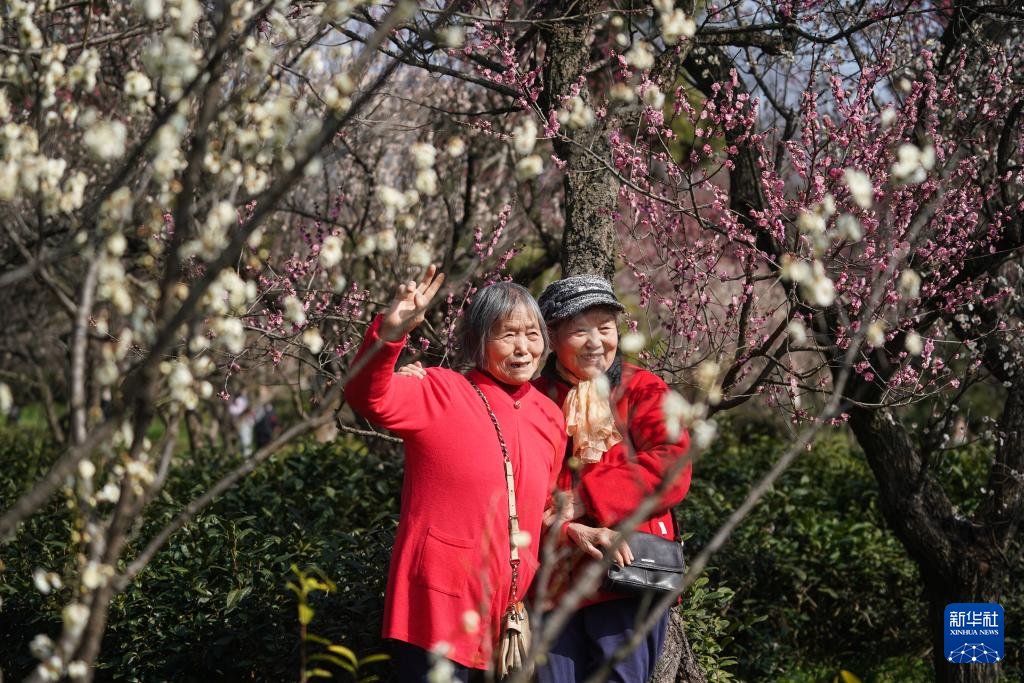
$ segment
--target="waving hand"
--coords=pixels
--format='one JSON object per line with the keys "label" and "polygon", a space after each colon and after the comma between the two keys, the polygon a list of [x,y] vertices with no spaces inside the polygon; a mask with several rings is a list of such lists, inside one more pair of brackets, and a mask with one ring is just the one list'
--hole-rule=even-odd
{"label": "waving hand", "polygon": [[443,273],[438,273],[436,265],[431,264],[420,282],[410,281],[400,285],[388,310],[384,315],[381,327],[381,336],[388,340],[399,340],[424,321],[426,311],[443,282],[445,277]]}

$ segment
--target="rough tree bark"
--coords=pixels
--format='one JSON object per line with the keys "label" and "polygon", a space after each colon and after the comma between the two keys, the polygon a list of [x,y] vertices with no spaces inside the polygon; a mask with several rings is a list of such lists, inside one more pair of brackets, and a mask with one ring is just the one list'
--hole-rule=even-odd
{"label": "rough tree bark", "polygon": [[685,623],[681,613],[678,609],[674,609],[671,613],[664,649],[649,683],[705,683],[706,679],[693,653],[685,632]]}
{"label": "rough tree bark", "polygon": [[[612,216],[618,194],[618,184],[607,163],[611,156],[607,136],[607,119],[597,121],[588,129],[567,132],[570,142],[555,137],[554,146],[557,155],[567,162],[564,177],[565,209],[566,213],[561,254],[562,271],[564,276],[592,273],[613,279],[618,251],[617,235]],[[602,2],[588,0],[572,4],[564,13],[579,19],[553,23],[545,31],[546,54],[544,76],[546,105],[556,106],[580,84],[591,63],[591,48],[587,41]],[[590,99],[587,87],[581,87],[578,95],[589,104]]]}

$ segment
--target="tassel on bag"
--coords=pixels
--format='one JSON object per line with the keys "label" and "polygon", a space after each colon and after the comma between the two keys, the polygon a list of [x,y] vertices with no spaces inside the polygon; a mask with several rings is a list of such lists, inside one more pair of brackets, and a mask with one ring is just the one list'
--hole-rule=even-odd
{"label": "tassel on bag", "polygon": [[[524,667],[531,644],[531,634],[529,617],[523,602],[519,602],[514,606],[509,606],[503,619],[499,650],[499,658],[497,664],[497,671],[499,679],[503,679]],[[532,671],[527,671],[527,676],[532,675]]]}

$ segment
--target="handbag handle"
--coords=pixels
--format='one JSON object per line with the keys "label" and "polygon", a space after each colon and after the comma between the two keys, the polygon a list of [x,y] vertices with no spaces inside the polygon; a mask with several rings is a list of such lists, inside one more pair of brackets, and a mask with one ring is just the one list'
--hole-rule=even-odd
{"label": "handbag handle", "polygon": [[507,446],[498,421],[486,397],[478,385],[471,379],[467,378],[470,383],[482,401],[496,431],[504,462],[505,478],[508,497],[510,560],[512,571],[512,579],[508,607],[514,607],[518,601],[518,569],[520,561],[518,547],[516,542],[520,531],[516,503],[513,468]]}

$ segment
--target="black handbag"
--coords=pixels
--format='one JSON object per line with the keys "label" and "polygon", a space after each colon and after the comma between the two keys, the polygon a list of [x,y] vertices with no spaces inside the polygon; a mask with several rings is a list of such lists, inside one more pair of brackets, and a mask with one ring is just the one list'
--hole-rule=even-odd
{"label": "black handbag", "polygon": [[628,544],[634,557],[632,564],[623,568],[613,563],[608,569],[603,586],[604,591],[638,595],[648,593],[660,594],[680,591],[685,573],[685,566],[682,543],[644,532],[636,532],[628,537]]}

